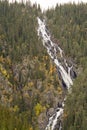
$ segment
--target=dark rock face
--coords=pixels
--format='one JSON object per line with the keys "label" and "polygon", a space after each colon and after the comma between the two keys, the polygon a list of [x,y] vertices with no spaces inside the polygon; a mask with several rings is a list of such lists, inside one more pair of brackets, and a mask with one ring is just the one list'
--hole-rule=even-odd
{"label": "dark rock face", "polygon": [[61,74],[58,68],[57,69],[59,80],[63,79],[62,78]]}
{"label": "dark rock face", "polygon": [[62,102],[59,101],[58,104],[58,108],[61,108],[62,106]]}
{"label": "dark rock face", "polygon": [[77,76],[76,72],[72,69],[71,68],[70,74],[73,79],[75,79]]}
{"label": "dark rock face", "polygon": [[61,81],[62,85],[63,88],[67,88],[67,87],[64,81],[63,82],[63,78]]}

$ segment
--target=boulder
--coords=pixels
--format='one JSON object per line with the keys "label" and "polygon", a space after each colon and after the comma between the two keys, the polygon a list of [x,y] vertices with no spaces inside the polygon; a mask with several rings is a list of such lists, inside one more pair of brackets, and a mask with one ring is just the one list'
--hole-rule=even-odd
{"label": "boulder", "polygon": [[47,116],[50,117],[53,115],[55,110],[53,109],[55,108],[49,108],[49,110],[47,112]]}

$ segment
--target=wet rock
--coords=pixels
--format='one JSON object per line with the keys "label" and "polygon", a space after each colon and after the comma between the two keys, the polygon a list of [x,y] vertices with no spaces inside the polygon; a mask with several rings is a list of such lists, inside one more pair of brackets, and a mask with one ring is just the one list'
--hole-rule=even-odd
{"label": "wet rock", "polygon": [[63,78],[61,82],[62,83],[62,87],[64,88],[68,88],[67,87],[64,81],[63,82]]}
{"label": "wet rock", "polygon": [[57,124],[55,126],[55,130],[61,130],[62,126],[61,128],[61,120],[59,120],[61,119],[57,120]]}
{"label": "wet rock", "polygon": [[76,72],[72,69],[70,70],[70,74],[73,79],[77,77],[77,76]]}
{"label": "wet rock", "polygon": [[62,108],[62,102],[60,100],[58,103],[58,107],[61,108]]}
{"label": "wet rock", "polygon": [[56,111],[57,112],[61,109],[57,108]]}
{"label": "wet rock", "polygon": [[47,41],[49,45],[51,45],[51,41],[49,40]]}
{"label": "wet rock", "polygon": [[68,68],[64,63],[63,66],[67,73],[68,73]]}
{"label": "wet rock", "polygon": [[61,74],[58,68],[57,69],[59,80],[63,79],[62,78]]}

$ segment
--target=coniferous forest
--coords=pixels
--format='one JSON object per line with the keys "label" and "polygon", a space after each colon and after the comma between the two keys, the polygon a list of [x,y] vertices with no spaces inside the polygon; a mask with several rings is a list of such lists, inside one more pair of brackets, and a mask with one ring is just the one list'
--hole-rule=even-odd
{"label": "coniferous forest", "polygon": [[52,35],[53,41],[57,42],[63,49],[68,60],[72,61],[74,66],[77,73],[77,77],[74,81],[74,85],[72,87],[72,92],[67,95],[67,100],[66,100],[63,118],[63,130],[87,130],[87,4],[72,4],[56,5],[56,7],[48,10],[42,13],[40,7],[35,4],[33,5],[28,1],[25,5],[23,2],[19,3],[15,2],[13,3],[9,3],[8,0],[2,1],[0,0],[0,130],[44,130],[47,124],[48,119],[47,115],[49,116],[51,112],[48,113],[49,109],[51,111],[53,110],[51,109],[56,107],[59,99],[61,101],[63,97],[67,92],[61,87],[57,72],[56,67],[50,58],[46,50],[43,46],[41,39],[38,37],[37,32],[38,23],[37,22],[37,17],[46,18],[47,25]]}
{"label": "coniferous forest", "polygon": [[68,4],[59,6],[57,5],[55,9],[48,10],[46,13],[48,20],[48,24],[51,31],[53,35],[54,40],[58,39],[60,41],[58,41],[64,50],[67,56],[72,58],[76,66],[78,75],[77,79],[74,82],[74,84],[72,88],[72,93],[70,94],[68,94],[67,100],[65,105],[65,109],[63,126],[64,126],[63,130],[87,130],[87,4],[84,4],[82,3],[78,5],[72,4]]}

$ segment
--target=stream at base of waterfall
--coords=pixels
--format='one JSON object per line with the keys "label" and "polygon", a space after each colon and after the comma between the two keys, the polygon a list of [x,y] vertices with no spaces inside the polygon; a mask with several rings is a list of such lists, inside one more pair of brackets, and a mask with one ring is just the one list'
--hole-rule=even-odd
{"label": "stream at base of waterfall", "polygon": [[[59,78],[61,81],[61,85],[68,90],[69,93],[71,91],[71,87],[73,84],[73,79],[76,78],[76,74],[73,68],[73,65],[72,64],[68,64],[66,58],[64,57],[64,53],[62,49],[59,47],[58,43],[52,42],[54,41],[50,39],[52,39],[50,33],[47,28],[45,20],[41,20],[40,18],[37,18],[38,22],[38,27],[37,32],[38,30],[38,36],[42,38],[43,45],[47,50],[47,52],[55,64],[56,65]],[[64,100],[61,105],[62,106],[58,106],[58,108],[57,108],[55,113],[50,117],[47,125],[45,129],[46,130],[55,130],[55,126],[57,125],[57,122],[59,126],[59,130],[62,130],[62,126],[60,117],[62,116],[64,109],[64,103],[66,99],[65,97]],[[61,58],[62,60],[59,59]],[[59,54],[59,58],[58,56]],[[58,121],[59,119],[59,123]]]}

